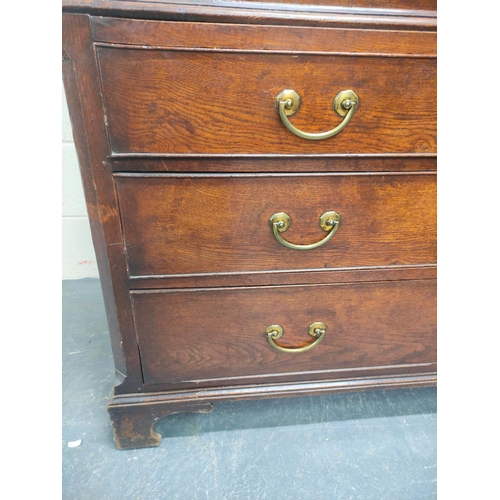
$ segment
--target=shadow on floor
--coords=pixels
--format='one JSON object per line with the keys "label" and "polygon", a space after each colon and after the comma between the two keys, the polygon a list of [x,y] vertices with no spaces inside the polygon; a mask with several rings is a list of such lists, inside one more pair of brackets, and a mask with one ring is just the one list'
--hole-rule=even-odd
{"label": "shadow on floor", "polygon": [[167,416],[156,423],[154,429],[165,438],[177,436],[191,436],[206,432],[210,432],[279,427],[375,418],[388,418],[396,416],[432,414],[436,413],[437,408],[436,387],[427,388],[371,391],[352,393],[333,394],[305,397],[229,402],[215,403],[213,412],[209,414],[184,413]]}

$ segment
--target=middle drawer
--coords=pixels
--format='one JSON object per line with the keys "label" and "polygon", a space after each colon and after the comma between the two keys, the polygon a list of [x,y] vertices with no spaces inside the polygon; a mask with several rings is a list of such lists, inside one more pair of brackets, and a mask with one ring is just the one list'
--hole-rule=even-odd
{"label": "middle drawer", "polygon": [[[141,276],[268,271],[424,264],[434,264],[436,260],[436,191],[435,174],[431,172],[398,174],[172,174],[142,174],[120,173],[115,175],[130,276]],[[297,245],[309,245],[325,241],[332,230],[319,226],[322,214],[334,211],[340,216],[332,237],[318,248],[302,250],[288,248],[273,231],[270,219],[275,213],[286,213],[291,220],[287,231],[277,233],[284,241]]]}

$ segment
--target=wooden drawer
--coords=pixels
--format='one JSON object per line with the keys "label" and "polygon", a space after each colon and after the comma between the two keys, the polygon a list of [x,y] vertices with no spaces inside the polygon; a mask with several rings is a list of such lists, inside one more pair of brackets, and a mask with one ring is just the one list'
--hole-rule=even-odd
{"label": "wooden drawer", "polygon": [[[265,375],[279,379],[296,376],[325,378],[348,377],[369,371],[399,369],[403,374],[416,367],[424,372],[434,370],[428,366],[436,361],[435,280],[430,280],[330,285],[207,289],[156,292],[150,291],[132,292],[132,302],[145,384],[170,384],[191,383],[199,385],[247,383]],[[306,352],[297,353],[281,352],[270,345],[264,333],[268,326],[278,324],[284,328],[284,336],[275,342],[286,348],[302,347],[316,340],[307,334],[309,325],[317,321],[325,322],[326,330],[322,341]]]}
{"label": "wooden drawer", "polygon": [[[368,266],[385,266],[415,264],[432,264],[436,262],[436,193],[435,174],[431,173],[407,174],[363,174],[353,175],[339,174],[305,175],[283,174],[217,174],[195,175],[167,174],[115,174],[130,276],[230,273],[300,269],[323,269]],[[284,247],[274,236],[268,219],[276,212],[286,212],[291,218],[291,227],[280,235],[293,244],[305,245],[323,240],[328,234],[319,226],[319,218],[325,211],[336,211],[340,216],[340,223],[334,236],[324,245],[312,250],[301,251]]]}
{"label": "wooden drawer", "polygon": [[[433,57],[354,56],[349,54],[272,52],[258,53],[241,49],[213,50],[192,48],[188,50],[154,50],[149,46],[121,47],[99,46],[97,51],[110,145],[113,156],[136,154],[156,155],[197,154],[321,154],[434,153],[436,148],[436,63]],[[290,120],[294,126],[306,132],[318,133],[331,129],[343,120],[332,109],[333,99],[342,90],[355,90],[361,102],[346,128],[333,138],[319,141],[299,138],[284,127],[275,106],[275,98],[283,89],[293,89],[301,96],[301,108]],[[252,44],[263,47],[278,37],[287,38],[286,29],[283,34],[272,33]],[[169,42],[167,30],[163,42]]]}

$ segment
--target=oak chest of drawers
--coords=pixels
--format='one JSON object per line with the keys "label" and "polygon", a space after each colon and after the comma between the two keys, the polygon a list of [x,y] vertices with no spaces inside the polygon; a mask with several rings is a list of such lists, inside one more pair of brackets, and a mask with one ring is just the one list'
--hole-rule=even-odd
{"label": "oak chest of drawers", "polygon": [[118,448],[156,446],[162,437],[152,429],[157,419],[177,412],[210,412],[216,401],[435,384],[436,376],[436,4],[430,0],[344,1],[277,2],[166,2],[65,0],[63,7],[63,65],[64,79],[108,318],[116,369],[116,382],[108,408]]}

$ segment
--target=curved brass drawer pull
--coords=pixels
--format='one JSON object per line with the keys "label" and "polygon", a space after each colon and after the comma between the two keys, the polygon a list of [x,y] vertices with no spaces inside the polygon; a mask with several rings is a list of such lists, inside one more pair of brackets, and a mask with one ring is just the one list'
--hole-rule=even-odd
{"label": "curved brass drawer pull", "polygon": [[329,233],[324,239],[312,244],[302,245],[294,244],[287,241],[279,234],[286,231],[291,226],[291,219],[289,215],[283,212],[279,212],[272,215],[269,221],[275,237],[281,244],[288,248],[298,250],[309,250],[317,248],[328,242],[336,232],[339,226],[340,219],[340,215],[334,211],[328,211],[321,215],[319,222],[321,228]]}
{"label": "curved brass drawer pull", "polygon": [[280,92],[276,98],[275,103],[282,121],[287,128],[296,135],[302,138],[312,140],[317,140],[326,139],[336,135],[344,129],[350,121],[359,105],[359,98],[355,92],[351,90],[346,90],[342,91],[334,98],[333,107],[336,113],[345,119],[340,124],[333,129],[325,132],[317,133],[310,133],[304,132],[298,129],[290,122],[288,117],[296,113],[300,107],[300,96],[293,90],[287,89]]}
{"label": "curved brass drawer pull", "polygon": [[283,336],[284,330],[280,325],[271,325],[266,328],[265,334],[271,346],[280,351],[290,353],[300,353],[311,349],[320,343],[326,332],[326,325],[322,322],[314,322],[309,326],[308,331],[309,335],[316,338],[316,340],[310,344],[300,348],[285,348],[280,346],[274,342]]}

